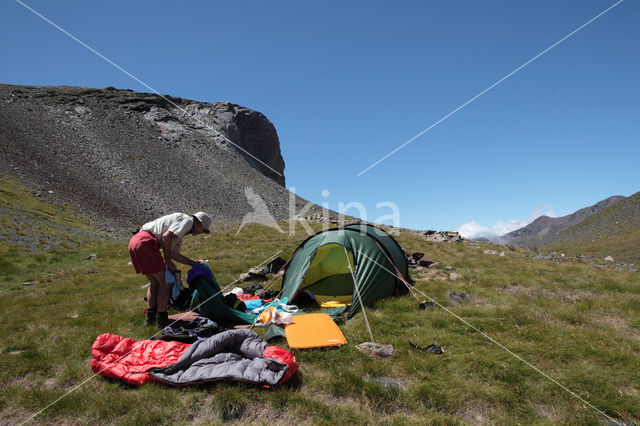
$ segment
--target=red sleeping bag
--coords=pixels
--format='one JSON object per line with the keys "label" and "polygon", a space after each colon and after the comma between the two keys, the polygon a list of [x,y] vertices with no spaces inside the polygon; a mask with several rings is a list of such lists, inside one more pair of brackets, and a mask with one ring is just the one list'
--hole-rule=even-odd
{"label": "red sleeping bag", "polygon": [[188,385],[223,380],[241,381],[268,387],[284,382],[298,370],[298,364],[294,356],[286,350],[275,346],[269,346],[253,330],[240,329],[226,331],[191,344],[172,341],[150,340],[136,341],[113,334],[103,334],[97,337],[92,347],[91,369],[98,375],[122,380],[133,385],[141,385],[151,381],[159,382],[175,385]]}

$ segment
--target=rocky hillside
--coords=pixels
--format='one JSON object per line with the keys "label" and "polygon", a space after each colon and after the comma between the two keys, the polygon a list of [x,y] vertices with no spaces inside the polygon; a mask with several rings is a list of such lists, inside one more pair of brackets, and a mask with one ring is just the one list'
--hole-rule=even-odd
{"label": "rocky hillside", "polygon": [[[126,90],[71,87],[35,87],[0,85],[0,175],[16,177],[27,183],[39,185],[49,194],[53,194],[107,225],[133,227],[157,216],[175,211],[208,211],[216,223],[241,221],[246,213],[256,211],[256,204],[263,200],[268,211],[276,220],[288,218],[290,193],[285,189],[284,166],[276,131],[272,123],[261,113],[227,102],[208,103]],[[305,200],[295,197],[296,211],[306,204]]]}
{"label": "rocky hillside", "polygon": [[517,230],[511,232],[503,236],[504,240],[509,244],[519,246],[538,246],[547,244],[552,241],[557,233],[569,228],[581,222],[587,218],[625,199],[623,196],[612,196],[593,205],[581,209],[573,213],[561,217],[553,218],[546,216],[541,216],[526,226]]}
{"label": "rocky hillside", "polygon": [[574,252],[601,258],[611,256],[617,261],[640,264],[640,192],[639,192],[591,216],[579,223],[552,236],[546,245],[549,248],[559,251]]}

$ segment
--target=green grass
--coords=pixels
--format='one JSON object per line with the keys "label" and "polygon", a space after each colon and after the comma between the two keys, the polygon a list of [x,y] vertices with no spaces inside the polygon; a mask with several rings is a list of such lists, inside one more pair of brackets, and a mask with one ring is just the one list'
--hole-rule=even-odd
{"label": "green grass", "polygon": [[[411,295],[381,301],[367,312],[376,341],[393,345],[397,353],[378,362],[359,352],[354,346],[369,339],[362,313],[340,326],[349,344],[336,349],[292,350],[300,364],[300,373],[287,383],[270,391],[233,382],[183,388],[151,384],[136,388],[96,376],[37,416],[35,423],[292,423],[328,423],[463,424],[474,422],[503,424],[530,423],[602,423],[604,417],[439,307],[422,312]],[[491,245],[430,243],[404,232],[396,238],[406,251],[422,251],[437,260],[444,275],[448,266],[464,277],[456,282],[434,280],[433,270],[412,271],[416,288],[512,350],[615,419],[640,422],[640,319],[640,275],[572,261],[543,262],[522,258],[523,250],[507,250],[505,257],[482,254]],[[45,253],[26,251],[16,245],[2,253],[12,272],[0,274],[0,308],[3,320],[0,324],[0,423],[20,422],[93,376],[89,365],[91,345],[98,334],[109,332],[136,339],[147,339],[153,330],[142,326],[144,281],[128,264],[127,240],[96,238],[73,242],[76,246]],[[292,237],[260,225],[249,225],[237,236],[235,228],[218,229],[208,236],[186,237],[184,247],[186,256],[209,259],[220,284],[229,283],[242,273],[281,250],[285,259],[306,236],[300,226]],[[434,343],[445,348],[445,354],[437,356],[410,349],[408,339],[423,346]],[[368,380],[377,377],[388,377],[400,384],[403,390],[388,388]],[[465,291],[472,299],[458,303],[445,298],[451,291]],[[78,215],[60,212],[55,220],[76,220]],[[96,260],[84,260],[88,253],[98,254]],[[33,286],[19,285],[26,281],[39,281]]]}

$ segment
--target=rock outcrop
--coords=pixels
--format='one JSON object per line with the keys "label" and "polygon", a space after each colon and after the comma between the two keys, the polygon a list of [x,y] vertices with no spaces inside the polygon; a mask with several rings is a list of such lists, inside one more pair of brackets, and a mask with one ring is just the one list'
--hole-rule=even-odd
{"label": "rock outcrop", "polygon": [[14,176],[52,191],[90,215],[118,225],[137,226],[154,217],[175,211],[208,211],[216,222],[238,222],[249,212],[255,209],[247,199],[247,187],[264,201],[270,215],[277,220],[289,218],[290,195],[298,210],[307,202],[285,190],[284,167],[277,134],[271,122],[261,113],[228,102],[204,103],[177,98],[110,88],[94,89],[75,87],[36,87],[0,85],[0,174]]}

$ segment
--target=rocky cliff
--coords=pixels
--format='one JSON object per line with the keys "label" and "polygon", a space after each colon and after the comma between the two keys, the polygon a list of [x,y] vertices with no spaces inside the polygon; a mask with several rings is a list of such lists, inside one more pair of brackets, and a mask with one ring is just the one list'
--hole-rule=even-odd
{"label": "rocky cliff", "polygon": [[[96,218],[122,226],[136,226],[157,216],[175,211],[209,211],[215,222],[241,221],[245,214],[256,209],[248,200],[257,196],[264,201],[267,211],[277,220],[288,218],[290,193],[285,189],[284,166],[276,130],[270,121],[260,113],[228,102],[204,103],[178,98],[111,88],[97,89],[74,87],[36,87],[0,85],[0,173],[14,176],[53,192]],[[307,204],[305,200],[294,197],[297,207]]]}

